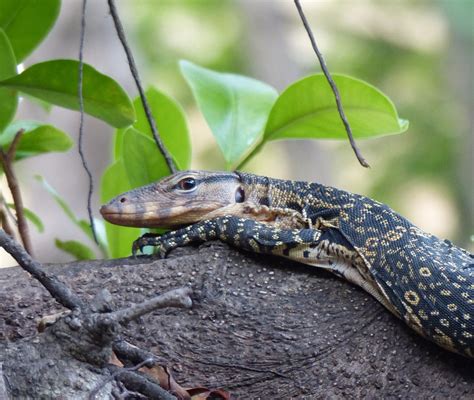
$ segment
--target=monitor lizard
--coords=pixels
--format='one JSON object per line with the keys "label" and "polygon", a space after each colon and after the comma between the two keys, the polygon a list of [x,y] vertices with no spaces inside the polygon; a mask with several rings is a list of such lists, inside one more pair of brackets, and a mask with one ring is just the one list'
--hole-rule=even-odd
{"label": "monitor lizard", "polygon": [[102,216],[111,223],[128,226],[153,228],[164,227],[176,229],[159,236],[147,234],[136,240],[133,246],[133,254],[147,246],[156,246],[161,258],[174,248],[197,242],[219,240],[248,251],[276,255],[327,270],[363,288],[395,315],[422,336],[451,351],[474,359],[474,255],[448,241],[424,232],[384,204],[366,197],[316,183],[282,180],[240,172],[182,171],[151,184],[129,191],[113,199],[101,208]]}

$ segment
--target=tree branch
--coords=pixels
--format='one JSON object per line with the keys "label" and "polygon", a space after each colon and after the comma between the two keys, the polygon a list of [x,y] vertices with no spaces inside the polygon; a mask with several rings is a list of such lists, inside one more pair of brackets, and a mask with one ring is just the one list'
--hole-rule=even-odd
{"label": "tree branch", "polygon": [[83,310],[85,306],[81,299],[56,277],[44,272],[41,264],[33,259],[25,250],[22,246],[9,236],[6,233],[3,229],[0,229],[0,246],[4,248],[18,263],[24,270],[28,272],[43,285],[53,298],[65,307],[71,310],[82,308]]}
{"label": "tree branch", "polygon": [[338,111],[341,119],[343,123],[352,148],[360,164],[365,167],[370,167],[369,165],[362,155],[353,137],[352,130],[344,112],[338,89],[326,65],[324,58],[318,48],[311,29],[302,8],[299,0],[294,0],[297,9],[301,19],[309,37],[313,49],[319,61],[322,70],[334,94]]}
{"label": "tree branch", "polygon": [[24,213],[24,206],[19,186],[13,168],[13,163],[15,159],[16,149],[22,134],[25,131],[21,128],[16,134],[7,152],[0,148],[0,161],[4,170],[8,185],[12,195],[16,213],[19,234],[26,250],[30,254],[32,254],[32,245],[27,222]]}
{"label": "tree branch", "polygon": [[136,65],[131,51],[127,43],[125,35],[115,4],[114,0],[108,0],[109,7],[114,23],[118,37],[121,42],[126,54],[132,75],[135,81],[141,100],[153,137],[157,145],[159,150],[165,159],[166,162],[171,173],[175,173],[177,170],[173,160],[163,143],[159,135],[155,120],[152,115],[146,96],[142,87]]}
{"label": "tree branch", "polygon": [[172,307],[190,308],[192,305],[192,299],[189,297],[192,292],[191,288],[185,287],[168,291],[159,296],[143,302],[143,303],[133,305],[127,308],[107,314],[103,314],[106,318],[119,323],[126,323],[148,313],[149,313],[159,308]]}

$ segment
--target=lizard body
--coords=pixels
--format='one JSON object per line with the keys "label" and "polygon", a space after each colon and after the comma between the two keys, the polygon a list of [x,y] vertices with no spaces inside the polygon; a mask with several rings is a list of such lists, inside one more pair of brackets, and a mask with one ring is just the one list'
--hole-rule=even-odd
{"label": "lizard body", "polygon": [[171,249],[194,242],[221,240],[244,250],[280,256],[328,270],[364,289],[418,333],[448,350],[474,358],[474,255],[450,243],[424,232],[385,205],[366,197],[315,183],[282,180],[238,172],[233,173],[196,171],[182,171],[155,183],[128,192],[112,200],[100,210],[108,222],[130,226],[179,228],[160,236],[145,235],[134,243],[134,252],[145,246],[158,246],[163,257]]}

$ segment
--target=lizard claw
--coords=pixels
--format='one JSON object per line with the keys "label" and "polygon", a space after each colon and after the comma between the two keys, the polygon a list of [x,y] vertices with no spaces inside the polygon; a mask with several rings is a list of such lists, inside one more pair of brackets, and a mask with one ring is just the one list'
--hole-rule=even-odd
{"label": "lizard claw", "polygon": [[147,240],[148,238],[149,237],[142,236],[133,242],[132,249],[132,254],[135,259],[139,253],[143,254],[143,249],[148,245],[153,245]]}
{"label": "lizard claw", "polygon": [[156,254],[161,258],[166,258],[167,251],[161,242],[160,238],[153,234],[145,234],[133,242],[132,249],[132,253],[133,257],[137,257],[138,253],[144,254],[143,249],[147,246],[152,246],[160,249]]}
{"label": "lizard claw", "polygon": [[142,248],[139,244],[139,239],[138,239],[134,241],[132,245],[132,254],[133,258],[137,258],[137,254],[138,252],[142,252]]}

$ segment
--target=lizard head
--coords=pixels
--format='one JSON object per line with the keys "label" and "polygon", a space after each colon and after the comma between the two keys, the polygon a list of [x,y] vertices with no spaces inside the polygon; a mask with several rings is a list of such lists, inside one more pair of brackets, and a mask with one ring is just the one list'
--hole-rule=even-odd
{"label": "lizard head", "polygon": [[125,226],[148,227],[174,227],[189,224],[218,215],[220,210],[239,205],[245,201],[245,191],[239,174],[234,173],[198,171],[180,171],[157,182],[128,191],[114,198],[100,208],[103,218],[112,223]]}

